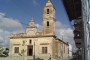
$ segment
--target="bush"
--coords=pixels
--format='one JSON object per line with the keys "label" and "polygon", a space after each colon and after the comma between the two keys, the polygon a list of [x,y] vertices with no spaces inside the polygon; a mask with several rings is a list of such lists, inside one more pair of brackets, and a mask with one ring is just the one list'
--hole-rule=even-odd
{"label": "bush", "polygon": [[[43,59],[42,59],[38,57],[39,58],[34,59],[37,60],[45,60]],[[32,59],[27,59],[30,60],[34,60]]]}
{"label": "bush", "polygon": [[34,59],[37,60],[42,60],[44,59],[38,58]]}
{"label": "bush", "polygon": [[3,49],[5,48],[0,48],[0,57],[8,57],[9,49],[7,48]]}

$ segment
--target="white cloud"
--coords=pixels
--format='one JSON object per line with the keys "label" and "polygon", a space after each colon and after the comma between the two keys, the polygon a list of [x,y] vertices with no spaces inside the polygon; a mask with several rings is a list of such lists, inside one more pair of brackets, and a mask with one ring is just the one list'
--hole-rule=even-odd
{"label": "white cloud", "polygon": [[61,23],[62,22],[57,21],[56,24],[56,29],[55,33],[56,31],[56,36],[61,39],[62,39],[66,42],[68,42],[72,45],[74,46],[72,47],[75,47],[74,38],[73,40],[74,34],[73,33],[73,29],[72,29],[66,25]]}
{"label": "white cloud", "polygon": [[14,32],[22,32],[23,30],[21,23],[16,19],[10,18],[11,17],[6,17],[5,13],[1,13],[0,11],[0,43],[1,41],[0,46],[4,45],[8,45],[9,43],[9,35]]}
{"label": "white cloud", "polygon": [[42,31],[43,26],[39,25],[41,24],[36,24],[37,28],[37,31],[40,32]]}
{"label": "white cloud", "polygon": [[12,31],[16,31],[14,30],[19,31],[20,30],[21,31],[22,30],[22,26],[20,22],[18,20],[7,17],[5,17],[6,15],[2,13],[0,13],[0,28],[5,30]]}

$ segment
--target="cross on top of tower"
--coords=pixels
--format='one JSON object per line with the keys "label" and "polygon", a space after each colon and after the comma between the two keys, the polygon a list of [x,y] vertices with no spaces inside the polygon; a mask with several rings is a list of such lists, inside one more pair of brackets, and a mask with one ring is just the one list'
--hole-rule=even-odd
{"label": "cross on top of tower", "polygon": [[34,22],[33,16],[31,19],[31,22]]}
{"label": "cross on top of tower", "polygon": [[51,1],[52,0],[47,0],[46,6],[48,6],[53,5]]}

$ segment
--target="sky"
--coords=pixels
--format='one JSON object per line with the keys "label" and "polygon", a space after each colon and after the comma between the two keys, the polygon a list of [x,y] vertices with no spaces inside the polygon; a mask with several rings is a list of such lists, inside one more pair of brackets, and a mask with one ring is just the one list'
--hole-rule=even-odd
{"label": "sky", "polygon": [[[15,33],[20,32],[18,33],[25,31],[27,25],[32,18],[34,19],[37,24],[37,25],[39,28],[40,31],[41,29],[43,26],[42,27],[43,12],[43,8],[44,8],[47,1],[48,0],[0,0],[0,40],[1,46],[3,45],[7,45],[5,46],[9,45],[9,40],[8,36],[9,37],[11,33]],[[63,0],[52,0],[52,2],[56,10],[56,35],[60,38],[62,38],[62,35],[65,42],[66,41],[73,45],[74,46],[75,46],[74,43],[73,36],[73,32],[72,27],[69,20],[64,7],[62,1]],[[4,42],[6,43],[3,43]]]}

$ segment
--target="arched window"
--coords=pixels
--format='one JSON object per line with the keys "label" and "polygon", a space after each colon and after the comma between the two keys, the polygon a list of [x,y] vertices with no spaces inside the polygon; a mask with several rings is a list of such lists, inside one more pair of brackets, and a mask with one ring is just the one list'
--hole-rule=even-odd
{"label": "arched window", "polygon": [[49,21],[47,21],[47,27],[49,27]]}
{"label": "arched window", "polygon": [[47,9],[47,14],[49,14],[49,9]]}

